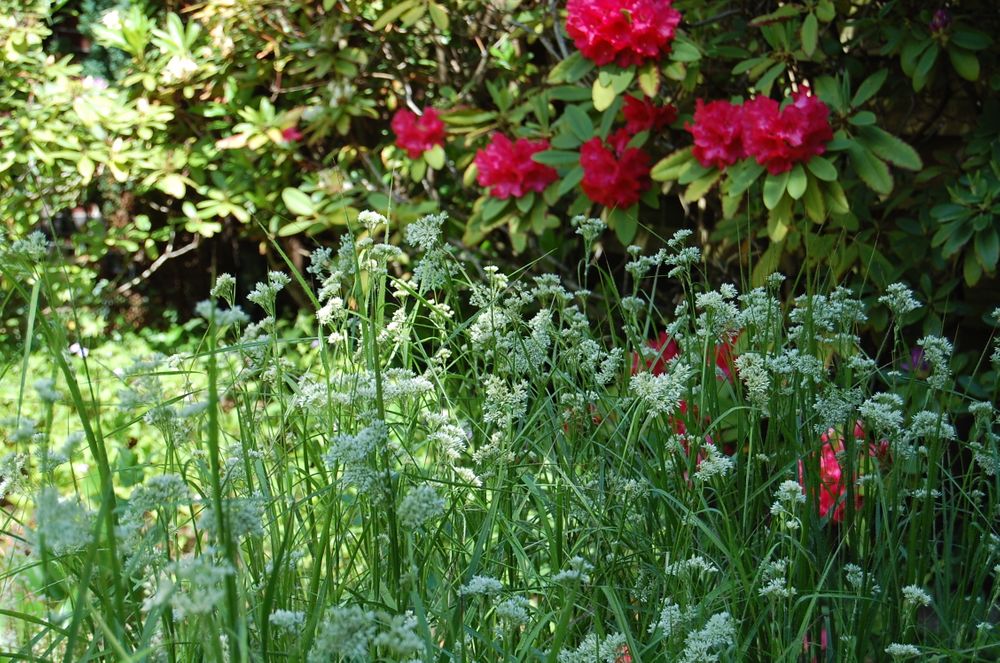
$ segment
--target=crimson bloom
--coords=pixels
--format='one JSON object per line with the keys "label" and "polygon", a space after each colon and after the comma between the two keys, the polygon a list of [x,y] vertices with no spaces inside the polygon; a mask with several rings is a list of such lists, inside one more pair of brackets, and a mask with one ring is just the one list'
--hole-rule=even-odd
{"label": "crimson bloom", "polygon": [[793,96],[793,103],[782,109],[777,101],[766,97],[758,97],[743,105],[743,145],[748,155],[752,156],[772,174],[779,174],[790,170],[794,164],[807,161],[814,156],[824,154],[827,143],[834,138],[829,121],[829,108],[818,98],[810,95],[808,88],[804,87]]}
{"label": "crimson bloom", "polygon": [[[842,522],[847,501],[840,499],[847,494],[847,486],[843,471],[838,455],[844,451],[844,439],[836,434],[835,429],[831,428],[820,436],[822,444],[820,452],[819,465],[820,488],[819,493],[819,517],[826,517],[832,513],[831,518],[834,522]],[[799,461],[799,482],[805,493],[804,467],[802,461]],[[860,509],[862,502],[861,496],[855,492],[854,497],[855,509]],[[856,425],[854,433],[856,438],[859,432],[863,434],[860,427]]]}
{"label": "crimson bloom", "polygon": [[622,68],[657,60],[668,54],[682,15],[672,6],[672,0],[570,0],[567,4],[567,21],[566,30],[583,56],[602,66],[615,62]]}
{"label": "crimson bloom", "polygon": [[607,207],[627,208],[638,202],[640,196],[651,186],[649,157],[642,149],[626,147],[631,137],[625,129],[621,129],[610,137],[607,144],[598,137],[592,138],[581,146],[580,161],[584,173],[581,185],[584,192],[591,200]]}
{"label": "crimson bloom", "polygon": [[641,99],[627,94],[624,100],[623,112],[626,120],[625,130],[629,133],[634,135],[643,131],[660,131],[677,119],[677,108],[670,104],[663,106],[656,105],[649,97]]}
{"label": "crimson bloom", "polygon": [[691,133],[694,139],[692,154],[704,168],[713,167],[722,169],[746,157],[743,145],[743,108],[724,100],[718,100],[705,104],[701,99],[697,99],[693,125],[689,123],[684,126]]}
{"label": "crimson bloom", "polygon": [[303,133],[299,130],[297,126],[293,126],[283,129],[281,132],[282,139],[287,142],[295,142],[300,141],[303,137]]}
{"label": "crimson bloom", "polygon": [[443,144],[445,140],[445,125],[434,108],[426,108],[420,116],[405,108],[397,111],[391,121],[391,127],[397,138],[396,143],[399,147],[405,150],[411,159],[419,158],[426,151]]}
{"label": "crimson bloom", "polygon": [[520,138],[513,142],[503,134],[495,133],[486,148],[478,150],[474,160],[478,170],[477,181],[480,186],[490,187],[490,195],[496,198],[503,199],[511,197],[519,198],[532,191],[539,192],[558,179],[558,172],[551,167],[534,161],[532,157],[535,153],[549,149],[549,140],[531,140]]}

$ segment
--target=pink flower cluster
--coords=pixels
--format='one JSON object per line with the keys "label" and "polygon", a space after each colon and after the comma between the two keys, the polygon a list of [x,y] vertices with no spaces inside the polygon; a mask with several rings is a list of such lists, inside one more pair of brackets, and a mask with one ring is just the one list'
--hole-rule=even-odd
{"label": "pink flower cluster", "polygon": [[400,109],[394,115],[391,121],[391,127],[397,138],[396,143],[399,147],[405,150],[411,159],[419,158],[426,151],[440,145],[444,145],[445,139],[445,125],[434,108],[426,108],[420,116],[407,109]]}
{"label": "pink flower cluster", "polygon": [[566,31],[584,57],[593,61],[599,66],[615,63],[622,67],[642,64],[648,61],[656,61],[669,52],[682,15],[672,6],[672,0],[570,0],[567,4],[567,20]]}
{"label": "pink flower cluster", "polygon": [[706,104],[697,99],[693,123],[685,126],[694,138],[693,156],[705,167],[724,168],[744,158],[752,157],[772,174],[778,174],[788,171],[797,163],[804,163],[814,156],[823,154],[833,134],[829,121],[829,107],[804,87],[792,97],[792,102],[782,109],[778,102],[767,97],[757,97],[741,105],[719,100]]}
{"label": "pink flower cluster", "polygon": [[495,198],[504,199],[511,197],[519,198],[530,192],[540,192],[559,178],[557,171],[551,167],[534,161],[532,157],[535,153],[549,149],[550,143],[546,140],[531,140],[520,138],[513,142],[506,136],[500,133],[495,133],[486,148],[478,150],[474,159],[477,169],[477,182],[481,186],[490,188],[490,195]]}

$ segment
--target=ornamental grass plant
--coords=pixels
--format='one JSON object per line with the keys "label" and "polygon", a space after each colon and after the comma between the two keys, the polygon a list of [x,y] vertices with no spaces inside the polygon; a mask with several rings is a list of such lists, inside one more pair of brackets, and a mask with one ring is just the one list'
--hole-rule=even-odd
{"label": "ornamental grass plant", "polygon": [[[272,272],[248,294],[253,311],[238,307],[235,278],[223,274],[198,310],[197,341],[181,354],[128,357],[114,343],[69,352],[74,307],[51,294],[63,291],[61,259],[39,234],[2,244],[3,281],[27,304],[23,353],[2,372],[4,454],[0,463],[0,492],[4,498],[0,629],[6,661],[547,661],[551,662],[992,660],[1000,654],[1000,542],[996,388],[987,402],[964,398],[950,369],[951,341],[933,335],[914,340],[903,320],[920,302],[900,283],[872,305],[892,312],[892,332],[879,348],[865,348],[855,333],[871,311],[846,288],[824,288],[822,276],[803,274],[792,283],[775,273],[760,288],[706,287],[700,253],[683,231],[650,256],[633,247],[623,292],[592,249],[605,227],[598,219],[573,220],[586,253],[572,290],[555,275],[530,276],[477,265],[441,239],[442,216],[427,216],[404,227],[405,248],[385,243],[391,222],[368,211],[338,246],[314,248],[305,271]],[[307,292],[313,309],[291,324],[276,318],[276,296],[289,287]],[[655,305],[668,283],[680,293],[672,311]],[[995,340],[980,363],[1000,364]]]}

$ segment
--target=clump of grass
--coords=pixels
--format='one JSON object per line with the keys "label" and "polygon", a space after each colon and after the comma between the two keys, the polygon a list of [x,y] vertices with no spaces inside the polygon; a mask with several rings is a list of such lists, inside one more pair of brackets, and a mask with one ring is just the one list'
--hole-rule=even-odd
{"label": "clump of grass", "polygon": [[[401,276],[402,249],[384,242],[390,222],[370,211],[337,250],[317,248],[306,273],[271,273],[248,297],[263,315],[255,322],[235,305],[235,282],[224,274],[198,311],[204,323],[198,352],[138,358],[122,371],[103,364],[101,349],[69,355],[68,309],[53,296],[61,273],[47,266],[45,242],[38,236],[2,246],[4,279],[27,305],[24,355],[2,383],[15,393],[0,470],[7,544],[25,552],[6,557],[0,590],[9,600],[1,618],[5,655],[21,660],[240,661],[368,661],[883,660],[889,657],[972,658],[998,655],[997,412],[992,403],[968,403],[954,388],[948,339],[923,337],[926,374],[900,369],[909,352],[901,325],[877,357],[866,354],[857,335],[867,308],[846,289],[809,293],[786,303],[780,276],[755,289],[703,288],[698,250],[681,233],[651,257],[630,249],[631,292],[601,302],[549,275],[523,279],[490,266],[475,274],[440,237],[441,216],[423,218],[406,228],[411,271]],[[316,312],[308,335],[284,334],[274,315],[277,294],[294,283],[309,293]],[[588,250],[580,281],[612,283],[588,251],[603,229],[599,222],[577,219]],[[668,278],[682,286],[675,311],[656,310],[656,288]],[[878,303],[901,317],[917,303],[901,284]]]}

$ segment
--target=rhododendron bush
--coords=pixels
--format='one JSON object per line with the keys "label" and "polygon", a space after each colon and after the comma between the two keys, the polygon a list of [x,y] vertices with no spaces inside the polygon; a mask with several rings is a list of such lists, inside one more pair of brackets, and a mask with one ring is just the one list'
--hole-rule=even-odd
{"label": "rhododendron bush", "polygon": [[[107,1],[4,2],[11,29],[3,38],[6,91],[0,101],[0,171],[6,224],[25,230],[43,219],[84,210],[80,226],[108,226],[103,241],[89,243],[84,263],[111,251],[143,268],[189,239],[209,242],[219,232],[258,241],[264,236],[324,238],[352,224],[361,206],[390,210],[409,220],[442,204],[452,211],[449,232],[457,239],[504,254],[555,250],[569,230],[560,220],[584,213],[603,217],[623,244],[644,243],[680,227],[700,228],[713,241],[718,262],[751,268],[757,282],[776,267],[824,261],[838,278],[858,273],[874,284],[929,275],[912,261],[925,256],[938,278],[927,280],[928,299],[943,302],[962,280],[968,287],[994,277],[1000,254],[998,229],[976,215],[990,200],[983,183],[998,164],[990,147],[996,99],[990,71],[997,58],[989,27],[996,19],[990,3],[912,7],[826,0],[752,11],[747,5],[676,0],[574,0],[563,3],[520,3],[515,13],[478,0],[290,3],[264,8],[214,0],[165,8]],[[79,13],[79,38],[47,39],[54,23]],[[43,65],[53,48],[74,54],[63,70]],[[46,204],[37,192],[50,189],[60,192]]]}

